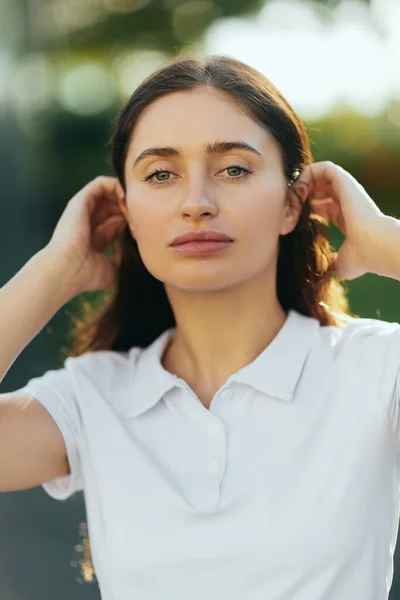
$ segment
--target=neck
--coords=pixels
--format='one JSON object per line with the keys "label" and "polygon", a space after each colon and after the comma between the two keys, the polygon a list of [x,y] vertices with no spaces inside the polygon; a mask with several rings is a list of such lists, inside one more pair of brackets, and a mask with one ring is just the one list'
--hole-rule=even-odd
{"label": "neck", "polygon": [[223,385],[229,376],[253,361],[272,341],[283,325],[287,316],[277,298],[275,288],[275,279],[271,282],[267,276],[250,280],[238,286],[218,291],[208,292],[188,292],[166,285],[166,291],[174,313],[176,322],[176,333],[162,360],[164,368],[185,380],[192,387],[212,394]]}

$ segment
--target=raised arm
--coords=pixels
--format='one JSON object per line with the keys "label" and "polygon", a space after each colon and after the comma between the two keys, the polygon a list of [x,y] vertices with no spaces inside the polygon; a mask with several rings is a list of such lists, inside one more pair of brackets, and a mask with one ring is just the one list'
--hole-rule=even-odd
{"label": "raised arm", "polygon": [[[118,265],[116,257],[106,257],[102,252],[121,231],[121,227],[124,223],[118,208],[116,189],[120,194],[117,179],[109,177],[99,177],[89,183],[69,201],[48,245],[32,257],[23,267],[0,291],[0,384],[10,367],[25,347],[41,330],[62,306],[81,292],[107,288],[114,284]],[[16,391],[0,394],[0,491],[12,491],[32,487],[69,473],[69,468],[64,440],[58,427],[48,411],[34,398]]]}

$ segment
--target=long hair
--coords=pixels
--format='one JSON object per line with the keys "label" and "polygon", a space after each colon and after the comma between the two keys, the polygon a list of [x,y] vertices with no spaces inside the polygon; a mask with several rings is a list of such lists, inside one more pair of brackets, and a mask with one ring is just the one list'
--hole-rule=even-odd
{"label": "long hair", "polygon": [[[124,167],[130,141],[135,132],[135,125],[145,109],[157,99],[178,91],[190,91],[205,85],[229,94],[246,113],[272,135],[281,152],[285,177],[289,183],[294,169],[302,169],[313,161],[309,140],[302,121],[272,82],[257,70],[238,60],[226,56],[212,55],[202,59],[188,54],[173,59],[150,75],[138,86],[115,119],[109,142],[111,149],[111,164],[124,190],[126,191]],[[72,342],[67,351],[68,356],[76,356],[92,350],[110,350],[126,352],[133,346],[145,347],[164,331],[176,325],[163,283],[149,273],[141,259],[136,242],[127,227],[118,242],[121,246],[122,257],[117,284],[111,293],[104,293],[101,302],[94,305],[82,298],[82,312],[77,320],[73,318]],[[316,318],[323,325],[341,326],[356,316],[350,312],[344,286],[332,272],[333,249],[328,240],[328,222],[313,212],[308,197],[302,205],[300,217],[293,231],[279,237],[276,287],[278,300],[285,311],[293,309],[304,315]],[[301,202],[300,196],[292,192],[290,202]]]}

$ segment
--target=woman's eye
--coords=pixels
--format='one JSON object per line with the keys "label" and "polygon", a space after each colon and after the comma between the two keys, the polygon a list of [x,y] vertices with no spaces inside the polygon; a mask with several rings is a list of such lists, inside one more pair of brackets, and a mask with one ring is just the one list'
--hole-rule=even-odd
{"label": "woman's eye", "polygon": [[[167,175],[173,175],[171,171],[161,169],[157,169],[145,177],[142,181],[149,181],[155,185],[163,185],[172,180]],[[229,175],[226,179],[234,180],[243,179],[253,172],[248,169],[238,165],[231,165],[220,171],[222,172],[227,171]]]}
{"label": "woman's eye", "polygon": [[251,170],[239,165],[231,165],[227,167],[226,167],[222,172],[226,171],[228,173],[228,177],[225,178],[231,181],[240,180],[241,180],[249,176],[252,172]]}
{"label": "woman's eye", "polygon": [[[165,175],[172,174],[171,171],[158,169],[154,171],[145,177],[143,181],[149,181],[154,184],[162,184],[169,181],[169,178],[166,178]],[[156,181],[153,177],[157,177]],[[158,178],[161,175],[161,179]]]}
{"label": "woman's eye", "polygon": [[[232,172],[229,174],[236,178],[239,174],[240,175],[240,171],[245,171],[248,173],[249,171],[239,166],[231,166],[224,169],[229,172]],[[238,172],[239,170],[239,173]]]}

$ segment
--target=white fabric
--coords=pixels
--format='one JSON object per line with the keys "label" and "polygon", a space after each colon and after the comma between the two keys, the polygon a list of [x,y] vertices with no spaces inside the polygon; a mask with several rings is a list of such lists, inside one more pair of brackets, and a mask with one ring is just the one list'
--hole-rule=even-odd
{"label": "white fabric", "polygon": [[65,500],[78,490],[84,490],[93,563],[104,600],[387,600],[393,574],[393,557],[399,521],[399,412],[400,324],[359,318],[343,327],[321,327],[318,321],[292,310],[277,336],[255,361],[229,377],[207,410],[185,382],[163,369],[159,359],[173,330],[168,330],[146,349],[134,347],[127,353],[98,351],[67,359],[62,368],[32,379],[22,389],[36,397],[52,415],[65,438],[72,474],[42,485],[54,499]]}

